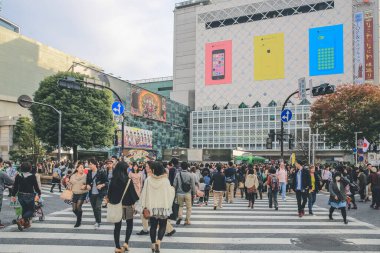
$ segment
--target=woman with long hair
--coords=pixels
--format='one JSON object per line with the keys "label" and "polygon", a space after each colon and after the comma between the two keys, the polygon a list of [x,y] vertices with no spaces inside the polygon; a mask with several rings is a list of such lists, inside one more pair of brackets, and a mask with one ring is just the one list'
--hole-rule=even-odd
{"label": "woman with long hair", "polygon": [[328,202],[330,206],[329,215],[329,220],[333,220],[332,216],[335,209],[340,209],[345,224],[348,224],[346,210],[346,201],[347,195],[346,197],[345,187],[342,181],[341,173],[337,172],[333,177],[333,181],[329,186],[330,198],[329,202]]}
{"label": "woman with long hair", "polygon": [[255,196],[259,187],[259,182],[257,176],[254,172],[253,166],[249,164],[248,169],[248,173],[245,180],[245,186],[247,189],[247,194],[249,202],[248,208],[249,206],[252,210],[254,208]]}
{"label": "woman with long hair", "polygon": [[[109,188],[107,199],[111,204],[117,204],[122,202],[123,210],[123,220],[126,220],[126,229],[125,242],[121,248],[120,243],[120,233],[122,224],[122,220],[116,224],[115,222],[114,231],[115,253],[120,253],[129,250],[129,240],[132,233],[133,227],[134,203],[135,204],[139,198],[132,183],[128,176],[128,164],[125,162],[119,162],[114,169],[112,179]],[[128,184],[129,181],[129,185],[123,199],[122,198],[124,191]]]}
{"label": "woman with long hair", "polygon": [[[150,214],[150,222],[151,226],[150,231],[150,236],[152,245],[151,250],[155,253],[159,253],[160,251],[161,242],[165,234],[166,227],[168,218],[172,212],[172,206],[175,195],[174,188],[170,185],[170,181],[165,173],[165,169],[161,163],[157,162],[153,162],[148,165],[152,168],[153,175],[147,178],[141,195],[141,206],[142,210],[146,209]],[[158,227],[158,233],[156,232]]]}
{"label": "woman with long hair", "polygon": [[135,190],[138,196],[140,196],[142,188],[142,176],[140,172],[139,174],[139,166],[135,163],[133,166],[132,170],[133,171],[129,172],[129,176],[132,180],[132,182],[135,188]]}
{"label": "woman with long hair", "polygon": [[17,225],[19,230],[21,231],[25,228],[31,227],[31,223],[30,220],[32,219],[34,211],[36,192],[38,195],[38,199],[41,195],[41,191],[38,185],[37,179],[35,175],[31,173],[32,167],[30,163],[22,163],[20,167],[21,172],[16,176],[12,194],[12,202],[16,202],[16,194],[20,204],[22,208],[22,218],[17,221]]}
{"label": "woman with long hair", "polygon": [[81,225],[83,211],[82,210],[82,206],[86,198],[88,191],[87,187],[86,186],[86,180],[87,176],[84,172],[84,167],[83,163],[78,163],[76,167],[76,169],[72,176],[70,177],[67,188],[71,190],[73,192],[72,207],[73,213],[76,215],[77,219],[76,224],[74,225],[75,229]]}

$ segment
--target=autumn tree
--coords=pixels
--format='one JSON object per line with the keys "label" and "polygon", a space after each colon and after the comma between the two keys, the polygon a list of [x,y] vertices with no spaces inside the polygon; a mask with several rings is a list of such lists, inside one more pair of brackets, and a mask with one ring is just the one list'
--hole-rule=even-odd
{"label": "autumn tree", "polygon": [[[111,109],[112,97],[111,93],[107,91],[84,88],[80,90],[71,90],[59,88],[57,84],[58,80],[69,76],[82,80],[86,77],[80,73],[66,72],[61,72],[57,74],[46,78],[40,83],[39,89],[34,93],[34,101],[49,104],[53,106],[62,112],[62,148],[72,148],[74,155],[74,161],[77,157],[77,150],[78,146],[87,149],[95,147],[104,147],[111,146],[113,138],[113,134],[115,126],[113,122],[113,117]],[[58,132],[58,114],[50,108],[42,106],[34,105],[31,108],[33,118],[36,125],[36,132],[43,142],[55,147],[57,146]]]}
{"label": "autumn tree", "polygon": [[367,85],[343,85],[338,87],[335,93],[321,97],[312,105],[311,109],[312,113],[311,122],[311,126],[314,130],[318,129],[320,133],[325,133],[328,140],[332,145],[340,144],[343,148],[349,149],[355,146],[355,132],[360,131],[364,137],[371,142],[378,140],[380,131],[380,86],[365,84]]}

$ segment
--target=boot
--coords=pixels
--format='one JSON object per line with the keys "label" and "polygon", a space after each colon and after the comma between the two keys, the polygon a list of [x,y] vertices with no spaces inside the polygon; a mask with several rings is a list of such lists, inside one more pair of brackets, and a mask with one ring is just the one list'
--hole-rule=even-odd
{"label": "boot", "polygon": [[329,220],[333,220],[332,213],[333,215],[334,209],[332,208],[330,208],[329,213]]}
{"label": "boot", "polygon": [[77,220],[75,225],[74,228],[80,227],[81,225],[82,215],[83,211],[77,211]]}
{"label": "boot", "polygon": [[248,207],[251,207],[251,203],[253,202],[249,201],[249,203]]}
{"label": "boot", "polygon": [[31,221],[29,219],[25,219],[24,222],[24,229],[30,228],[31,226]]}
{"label": "boot", "polygon": [[22,218],[18,220],[17,220],[16,224],[17,224],[19,231],[23,231],[25,223],[24,219]]}
{"label": "boot", "polygon": [[160,253],[160,245],[161,241],[159,240],[157,240],[155,246],[155,253]]}

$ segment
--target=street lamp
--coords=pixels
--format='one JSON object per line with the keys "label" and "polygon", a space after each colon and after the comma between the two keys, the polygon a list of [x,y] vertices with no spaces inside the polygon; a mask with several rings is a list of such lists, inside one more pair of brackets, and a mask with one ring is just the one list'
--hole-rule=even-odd
{"label": "street lamp", "polygon": [[355,157],[355,165],[357,168],[358,164],[357,162],[358,160],[358,151],[357,136],[359,134],[364,132],[359,131],[357,132],[355,132],[355,150],[356,148]]}
{"label": "street lamp", "polygon": [[61,159],[61,134],[62,116],[62,112],[55,108],[54,106],[47,104],[34,101],[28,96],[26,95],[21,95],[18,99],[18,103],[21,107],[29,109],[33,104],[41,105],[44,106],[52,108],[53,110],[57,112],[59,116],[58,135],[58,160],[60,163]]}

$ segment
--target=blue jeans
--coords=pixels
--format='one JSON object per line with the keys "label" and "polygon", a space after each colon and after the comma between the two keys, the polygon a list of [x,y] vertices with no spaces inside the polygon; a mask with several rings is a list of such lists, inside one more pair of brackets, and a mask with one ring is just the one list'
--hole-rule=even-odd
{"label": "blue jeans", "polygon": [[281,182],[280,184],[281,194],[282,196],[282,200],[285,200],[286,198],[286,182]]}
{"label": "blue jeans", "polygon": [[27,219],[29,219],[33,217],[35,205],[34,198],[35,198],[35,194],[33,193],[23,193],[19,192],[18,195],[18,200],[22,208],[22,218]]}
{"label": "blue jeans", "polygon": [[316,191],[312,191],[314,192],[309,193],[308,198],[308,204],[309,212],[312,212],[312,208],[314,204],[316,201]]}

